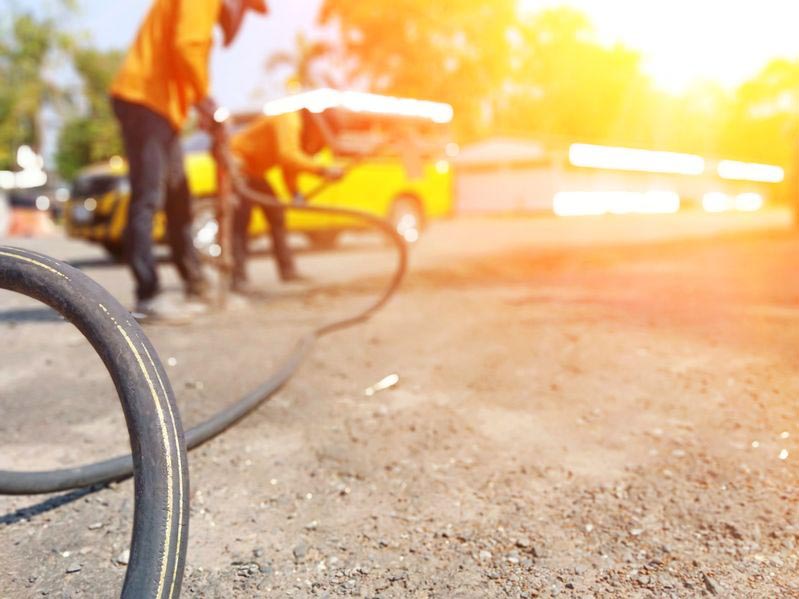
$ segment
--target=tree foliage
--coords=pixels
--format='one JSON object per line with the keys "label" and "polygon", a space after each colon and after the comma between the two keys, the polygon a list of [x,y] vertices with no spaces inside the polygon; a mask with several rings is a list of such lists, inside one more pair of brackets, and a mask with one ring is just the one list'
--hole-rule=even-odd
{"label": "tree foliage", "polygon": [[81,167],[122,153],[122,145],[117,125],[108,100],[108,90],[124,56],[120,51],[102,51],[89,48],[80,48],[73,53],[73,64],[82,82],[82,95],[84,107],[66,120],[59,137],[56,159],[56,163],[60,174],[67,179],[71,178]]}
{"label": "tree foliage", "polygon": [[7,26],[0,29],[0,107],[0,169],[7,169],[14,166],[17,147],[24,144],[40,151],[44,135],[41,117],[43,106],[60,107],[67,100],[61,89],[46,76],[47,65],[54,52],[70,49],[70,38],[60,32],[55,18],[38,19],[30,13],[24,12],[11,15]]}
{"label": "tree foliage", "polygon": [[[303,87],[343,82],[377,92],[450,102],[456,110],[456,133],[462,142],[494,134],[546,137],[667,149],[789,165],[796,160],[799,131],[799,61],[775,60],[750,81],[731,92],[706,83],[675,96],[657,89],[643,71],[641,55],[626,47],[601,43],[586,15],[565,7],[548,9],[524,18],[517,13],[517,0],[372,0],[323,0],[318,22],[338,32],[337,44],[298,35],[293,51],[277,53],[268,59],[267,69],[288,68]],[[56,108],[63,124],[56,157],[60,172],[67,177],[86,164],[120,153],[122,144],[105,94],[123,54],[79,47],[62,31],[58,16],[37,16],[17,3],[0,25],[0,170],[13,166],[16,150],[23,143],[40,149],[43,137],[42,108]],[[70,60],[82,83],[79,91],[60,89],[48,76],[54,54]],[[325,76],[322,66],[333,67],[339,77]],[[59,0],[56,5],[69,7],[73,0]]]}
{"label": "tree foliage", "polygon": [[321,83],[325,85],[330,85],[331,81],[314,70],[320,60],[330,55],[334,49],[332,43],[322,40],[309,39],[304,33],[300,32],[295,38],[294,49],[289,51],[281,50],[270,55],[265,64],[266,71],[271,72],[286,68],[290,71],[288,87],[298,86],[303,89],[315,88]]}
{"label": "tree foliage", "polygon": [[799,61],[780,59],[771,62],[756,76],[738,89],[732,102],[723,134],[723,143],[727,151],[735,157],[748,160],[756,158],[781,164],[791,164],[795,161],[796,141],[799,136]]}
{"label": "tree foliage", "polygon": [[532,133],[590,140],[605,140],[612,137],[629,136],[628,120],[643,120],[641,110],[651,102],[653,94],[648,81],[641,73],[639,54],[620,45],[606,47],[597,42],[592,24],[581,12],[566,8],[543,11],[514,29],[514,42],[511,62],[508,68],[505,101],[497,116],[501,129],[523,133]]}
{"label": "tree foliage", "polygon": [[503,85],[510,47],[507,33],[515,22],[516,0],[439,0],[434,2],[418,0],[400,0],[364,2],[357,0],[324,0],[319,19],[322,24],[336,24],[340,32],[344,53],[352,58],[355,65],[353,76],[365,79],[374,91],[444,101],[453,104],[458,112],[462,134],[467,138],[485,131],[492,100]]}
{"label": "tree foliage", "polygon": [[373,91],[451,102],[456,110],[456,132],[462,141],[493,134],[532,136],[622,144],[786,164],[793,162],[799,135],[799,62],[778,60],[733,93],[708,83],[698,85],[681,94],[670,94],[656,88],[644,71],[640,54],[628,47],[601,43],[589,19],[581,12],[566,7],[550,8],[524,18],[516,13],[516,1],[443,0],[435,3],[424,0],[324,0],[319,22],[338,28],[342,52],[355,64],[354,74]]}
{"label": "tree foliage", "polygon": [[[76,45],[72,35],[62,29],[62,16],[76,10],[76,3],[71,0],[61,0],[50,7],[43,17],[14,4],[0,27],[0,169],[14,169],[16,152],[20,145],[28,145],[41,152],[45,133],[42,115],[46,108],[55,112],[62,124],[58,142],[56,161],[62,175],[68,177],[85,164],[120,153],[121,149],[117,128],[107,99],[107,90],[123,55],[118,51],[104,52]],[[53,80],[52,73],[70,64],[81,80],[80,90],[76,91]]]}

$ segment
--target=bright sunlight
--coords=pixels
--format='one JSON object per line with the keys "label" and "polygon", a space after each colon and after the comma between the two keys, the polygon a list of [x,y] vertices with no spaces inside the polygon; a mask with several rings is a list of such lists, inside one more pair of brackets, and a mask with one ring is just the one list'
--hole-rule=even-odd
{"label": "bright sunlight", "polygon": [[799,20],[799,4],[791,0],[772,0],[736,2],[721,0],[673,0],[669,2],[643,2],[635,0],[519,0],[522,13],[533,13],[546,8],[571,6],[585,13],[595,25],[600,41],[609,45],[619,42],[643,53],[646,71],[661,89],[674,93],[682,93],[693,84],[710,82],[732,87],[755,75],[768,61],[776,57],[793,56],[799,53],[799,40],[794,27]]}

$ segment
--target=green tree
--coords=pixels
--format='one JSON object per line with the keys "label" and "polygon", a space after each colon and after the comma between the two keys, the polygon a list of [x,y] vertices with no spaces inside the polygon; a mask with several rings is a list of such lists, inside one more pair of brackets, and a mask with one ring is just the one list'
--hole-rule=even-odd
{"label": "green tree", "polygon": [[369,88],[378,92],[449,102],[455,107],[460,136],[467,140],[490,130],[494,101],[502,90],[510,57],[509,33],[516,21],[516,0],[437,0],[377,0],[370,2],[359,0],[324,0],[319,18],[320,24],[336,26],[339,30],[343,54],[354,62],[353,76],[366,82]]}
{"label": "green tree", "polygon": [[31,13],[11,13],[5,27],[0,27],[0,97],[0,169],[14,168],[16,151],[21,144],[29,145],[37,151],[41,149],[45,130],[41,121],[42,109],[47,106],[58,108],[62,107],[66,99],[62,89],[47,77],[47,68],[55,52],[68,50],[71,45],[71,38],[59,30],[56,17],[38,18]]}
{"label": "green tree", "polygon": [[73,64],[82,82],[82,95],[84,102],[82,110],[70,116],[64,124],[59,137],[56,155],[56,163],[60,174],[65,178],[69,179],[73,177],[77,170],[90,163],[106,159],[122,153],[122,145],[117,125],[108,100],[108,90],[125,54],[119,51],[104,51],[88,48],[80,48],[73,53]]}
{"label": "green tree", "polygon": [[739,88],[735,95],[729,117],[723,132],[723,145],[726,152],[739,159],[772,162],[788,166],[795,161],[796,141],[799,137],[799,61],[779,59],[771,62],[758,74]]}
{"label": "green tree", "polygon": [[722,132],[722,146],[726,155],[740,160],[771,163],[783,166],[787,173],[787,182],[781,187],[782,197],[795,207],[799,201],[799,60],[778,59],[769,63],[754,77],[742,85],[736,92],[726,125]]}
{"label": "green tree", "polygon": [[641,72],[639,54],[620,45],[604,46],[598,42],[591,22],[583,13],[569,8],[557,8],[543,11],[520,23],[515,32],[508,90],[501,113],[501,127],[507,131],[598,141],[624,138],[628,142],[641,142],[651,135],[645,124],[649,116],[647,109],[655,95],[647,79]]}

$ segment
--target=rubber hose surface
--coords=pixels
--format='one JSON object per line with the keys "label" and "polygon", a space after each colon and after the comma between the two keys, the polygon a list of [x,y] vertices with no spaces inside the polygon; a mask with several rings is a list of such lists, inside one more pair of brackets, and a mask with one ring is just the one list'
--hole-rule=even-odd
{"label": "rubber hose surface", "polygon": [[126,599],[156,598],[171,599],[179,596],[183,574],[188,532],[188,494],[189,484],[185,443],[175,399],[166,374],[153,347],[132,317],[109,293],[78,270],[48,257],[30,251],[0,246],[0,288],[23,294],[50,306],[76,327],[95,349],[110,374],[122,405],[129,434],[132,453],[128,458],[129,470],[134,476],[135,508],[129,563],[121,595]]}
{"label": "rubber hose surface", "polygon": [[[328,334],[366,321],[389,301],[398,289],[407,271],[408,251],[405,241],[390,224],[384,220],[369,214],[353,210],[315,206],[296,206],[279,203],[273,198],[249,188],[239,179],[233,179],[237,191],[262,206],[284,210],[326,214],[358,219],[381,231],[396,247],[398,254],[397,265],[389,284],[383,293],[368,307],[350,317],[325,324],[301,339],[272,375],[258,387],[242,398],[186,432],[186,442],[188,449],[194,449],[220,434],[242,419],[268,400],[290,380],[310,353],[317,339]],[[121,480],[129,477],[133,470],[131,456],[127,455],[83,466],[40,472],[0,471],[0,494],[11,495],[41,494],[58,492]]]}

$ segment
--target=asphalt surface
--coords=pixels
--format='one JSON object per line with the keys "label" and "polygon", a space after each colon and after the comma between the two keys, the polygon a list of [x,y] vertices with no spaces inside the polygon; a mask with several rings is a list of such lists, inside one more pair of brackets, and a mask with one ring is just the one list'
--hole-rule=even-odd
{"label": "asphalt surface", "polygon": [[[437,223],[413,251],[411,274],[399,297],[372,322],[323,340],[297,378],[270,403],[236,428],[191,455],[192,517],[184,597],[331,596],[398,597],[799,597],[796,545],[799,534],[796,494],[799,288],[799,242],[786,211],[751,215],[684,215],[561,220],[553,218],[473,218]],[[262,293],[222,314],[210,314],[185,327],[154,326],[147,329],[168,369],[186,423],[192,424],[257,385],[304,330],[347,312],[376,294],[393,262],[390,250],[369,236],[347,238],[341,250],[328,253],[299,252],[300,266],[311,282],[281,287],[267,256],[256,259],[252,275]],[[125,428],[109,379],[79,334],[49,311],[15,295],[0,291],[0,468],[42,469],[104,458],[126,450]],[[110,597],[121,586],[132,511],[132,484],[51,497],[0,498],[0,597]],[[126,270],[105,260],[101,250],[58,237],[8,240],[75,263],[130,306],[131,284]],[[368,396],[365,389],[396,373],[399,385]],[[180,293],[174,273],[166,262],[162,268],[169,293]]]}

